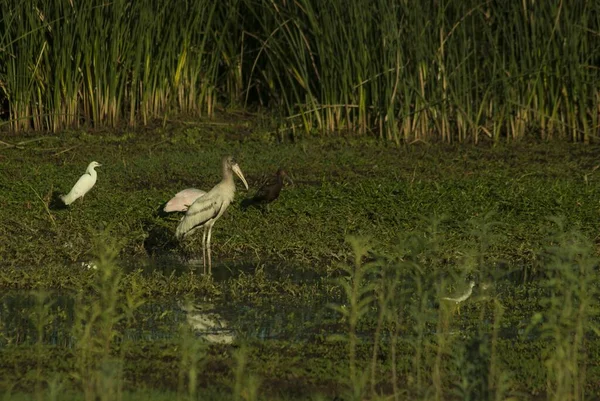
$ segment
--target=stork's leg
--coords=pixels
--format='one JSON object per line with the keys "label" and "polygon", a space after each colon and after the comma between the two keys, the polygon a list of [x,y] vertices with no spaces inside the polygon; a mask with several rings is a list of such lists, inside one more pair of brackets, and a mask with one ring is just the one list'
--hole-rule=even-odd
{"label": "stork's leg", "polygon": [[207,232],[207,228],[208,227],[204,226],[203,231],[202,245],[203,255],[203,264],[204,274],[206,274],[206,244]]}
{"label": "stork's leg", "polygon": [[213,274],[212,273],[211,258],[211,244],[210,246],[212,229],[212,224],[211,224],[208,230],[207,246],[208,250],[208,257],[209,275]]}

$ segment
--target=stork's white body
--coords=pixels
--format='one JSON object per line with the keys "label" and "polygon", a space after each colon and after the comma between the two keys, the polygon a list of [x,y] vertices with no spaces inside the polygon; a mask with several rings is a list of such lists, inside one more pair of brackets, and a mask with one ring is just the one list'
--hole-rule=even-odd
{"label": "stork's white body", "polygon": [[207,193],[202,190],[194,188],[188,188],[177,193],[172,199],[168,201],[163,210],[168,213],[171,212],[184,212],[188,210],[189,206],[193,204],[199,197],[204,195]]}
{"label": "stork's white body", "polygon": [[233,175],[234,171],[242,181],[248,190],[248,185],[239,167],[232,157],[225,157],[222,162],[223,174],[223,179],[207,193],[199,197],[188,209],[185,215],[180,222],[176,230],[176,237],[181,240],[194,232],[201,227],[203,228],[203,255],[204,273],[206,273],[207,264],[206,259],[208,254],[208,273],[211,274],[211,250],[210,246],[212,226],[222,215],[233,200],[236,191]]}
{"label": "stork's white body", "polygon": [[83,199],[84,195],[94,186],[97,180],[97,173],[94,168],[101,166],[101,164],[97,162],[93,161],[87,166],[86,173],[81,176],[71,190],[67,195],[62,195],[61,198],[65,205],[69,205],[77,199],[81,197]]}

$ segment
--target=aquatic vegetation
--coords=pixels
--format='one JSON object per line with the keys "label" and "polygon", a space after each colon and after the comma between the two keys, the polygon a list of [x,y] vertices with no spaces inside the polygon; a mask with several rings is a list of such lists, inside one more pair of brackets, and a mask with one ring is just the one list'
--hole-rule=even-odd
{"label": "aquatic vegetation", "polygon": [[585,399],[589,391],[585,387],[588,356],[586,352],[590,339],[600,334],[600,327],[597,321],[600,291],[598,284],[600,277],[598,270],[600,259],[594,252],[594,246],[590,241],[575,230],[569,229],[561,219],[552,219],[556,225],[551,232],[544,254],[546,271],[542,284],[548,295],[541,300],[542,310],[533,316],[532,324],[541,326],[541,337],[548,340],[549,346],[543,352],[543,358],[548,370],[548,394],[550,400]]}
{"label": "aquatic vegetation", "polygon": [[[0,197],[0,265],[0,392],[15,400],[24,393],[43,399],[82,399],[100,396],[122,401],[142,397],[193,399],[370,399],[497,400],[511,398],[579,399],[598,390],[600,372],[594,363],[600,344],[598,337],[597,207],[600,194],[595,147],[537,145],[471,148],[420,145],[385,151],[380,144],[339,139],[267,144],[254,136],[189,148],[186,138],[194,133],[158,129],[140,136],[125,134],[101,138],[81,133],[64,134],[51,140],[62,153],[5,148],[0,179]],[[294,181],[265,214],[253,208],[243,209],[239,195],[227,210],[229,223],[215,233],[215,270],[213,278],[198,274],[200,243],[193,242],[182,248],[173,238],[179,218],[162,213],[163,202],[179,189],[195,185],[204,189],[220,179],[214,167],[225,153],[239,153],[248,182],[256,182],[263,172],[284,164]],[[108,167],[83,208],[52,208],[52,198],[68,188],[58,186],[62,163],[97,157]],[[193,317],[181,305],[187,301],[195,305],[211,305],[211,312],[227,321],[228,341],[213,344],[201,325],[209,321],[205,315]],[[442,298],[466,288],[471,280],[476,284],[457,314]],[[85,143],[76,155],[67,149]]]}

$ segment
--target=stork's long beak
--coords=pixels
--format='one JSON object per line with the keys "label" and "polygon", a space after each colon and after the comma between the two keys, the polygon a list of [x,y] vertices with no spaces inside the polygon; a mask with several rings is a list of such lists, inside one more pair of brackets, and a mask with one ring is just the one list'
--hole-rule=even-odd
{"label": "stork's long beak", "polygon": [[234,164],[232,167],[232,171],[241,179],[247,191],[249,188],[247,182],[238,164]]}

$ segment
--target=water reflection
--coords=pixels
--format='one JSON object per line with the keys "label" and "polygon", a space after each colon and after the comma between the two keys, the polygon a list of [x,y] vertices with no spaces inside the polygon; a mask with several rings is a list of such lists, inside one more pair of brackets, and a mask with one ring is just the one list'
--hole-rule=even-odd
{"label": "water reflection", "polygon": [[180,308],[186,313],[186,321],[195,332],[201,337],[207,341],[212,343],[227,344],[232,343],[235,337],[234,331],[229,327],[225,319],[216,310],[213,303],[193,303],[190,301],[184,301],[179,304]]}
{"label": "water reflection", "polygon": [[[171,340],[178,337],[180,331],[176,328],[187,324],[198,337],[210,343],[229,344],[236,341],[257,340],[280,340],[294,342],[323,341],[336,334],[347,333],[347,324],[338,313],[322,303],[301,302],[292,305],[272,303],[251,304],[213,303],[182,299],[164,302],[147,303],[136,309],[132,316],[128,316],[120,320],[115,328],[120,334],[114,341],[148,341]],[[35,323],[39,308],[38,300],[30,293],[14,292],[0,296],[0,347],[37,343],[38,328]],[[73,335],[76,323],[85,324],[85,314],[81,315],[80,310],[90,306],[70,295],[54,294],[48,298],[47,309],[42,332],[42,343],[63,347],[72,347],[77,343]],[[377,310],[373,309],[372,317],[362,322],[358,335],[366,342],[372,341],[372,332],[376,324]],[[514,338],[524,334],[520,331],[529,321],[523,321],[501,328],[499,335],[503,338]],[[468,335],[478,328],[468,318],[457,318],[458,330],[463,335]],[[427,334],[435,334],[435,325],[426,327]],[[484,319],[481,324],[491,327],[493,323]],[[415,335],[410,329],[402,335]]]}
{"label": "water reflection", "polygon": [[[36,308],[37,301],[35,296],[27,293],[16,292],[3,295],[0,299],[0,348],[7,345],[31,344],[37,342],[38,330],[34,323],[36,316],[39,312]],[[48,317],[45,322],[43,330],[43,342],[52,345],[69,347],[73,345],[71,338],[71,328],[73,320],[74,301],[73,297],[53,296],[46,313]]]}
{"label": "water reflection", "polygon": [[[114,341],[152,341],[173,339],[178,336],[178,327],[183,324],[188,325],[199,338],[211,343],[230,344],[238,338],[245,340],[279,339],[289,341],[307,341],[316,337],[323,338],[330,334],[343,332],[344,327],[336,313],[323,305],[236,305],[205,302],[195,300],[176,300],[178,301],[147,303],[138,308],[131,317],[120,319],[115,328],[122,334]],[[14,292],[0,296],[0,348],[11,345],[33,344],[38,341],[38,327],[34,324],[39,306],[34,294],[23,292]],[[42,332],[42,343],[64,347],[73,347],[76,343],[73,333],[76,323],[86,324],[84,315],[79,315],[78,309],[90,307],[86,301],[77,300],[74,296],[62,294],[51,294],[47,300],[46,318]]]}

